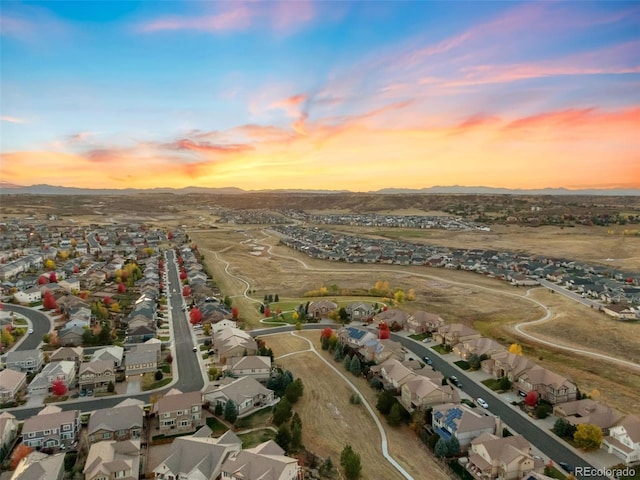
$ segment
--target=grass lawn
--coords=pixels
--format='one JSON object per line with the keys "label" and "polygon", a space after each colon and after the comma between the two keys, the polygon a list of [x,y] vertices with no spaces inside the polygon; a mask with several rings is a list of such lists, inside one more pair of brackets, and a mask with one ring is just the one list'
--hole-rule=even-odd
{"label": "grass lawn", "polygon": [[443,345],[435,345],[430,348],[443,355],[450,353]]}
{"label": "grass lawn", "polygon": [[207,417],[206,422],[207,426],[211,429],[214,435],[217,436],[221,435],[228,430],[227,426],[222,423],[214,417]]}
{"label": "grass lawn", "polygon": [[237,435],[242,441],[242,445],[243,449],[250,448],[255,446],[266,441],[271,440],[275,438],[276,434],[273,430],[266,428],[265,429],[257,430],[249,433]]}
{"label": "grass lawn", "polygon": [[421,341],[427,338],[429,338],[427,334],[425,333],[421,333],[423,334],[412,334],[408,337],[418,341]]}
{"label": "grass lawn", "polygon": [[171,366],[169,365],[161,365],[160,368],[163,372],[163,373],[168,374],[171,372]]}
{"label": "grass lawn", "polygon": [[485,380],[484,380],[480,383],[482,383],[489,388],[494,391],[496,391],[501,390],[500,383],[501,382],[497,379],[490,378]]}
{"label": "grass lawn", "polygon": [[172,381],[172,377],[168,377],[156,382],[154,382],[148,385],[144,385],[144,381],[143,384],[142,390],[145,391],[157,389],[167,385]]}
{"label": "grass lawn", "polygon": [[164,342],[168,342],[170,340],[170,336],[159,336],[158,339]]}
{"label": "grass lawn", "polygon": [[455,364],[465,371],[470,369],[470,366],[468,362],[464,360],[462,360],[454,362]]}
{"label": "grass lawn", "polygon": [[544,471],[544,474],[550,477],[560,480],[565,480],[566,476],[559,470],[555,467],[546,467]]}
{"label": "grass lawn", "polygon": [[271,409],[264,409],[246,417],[237,419],[235,423],[235,427],[239,429],[245,429],[258,427],[267,424],[272,414]]}

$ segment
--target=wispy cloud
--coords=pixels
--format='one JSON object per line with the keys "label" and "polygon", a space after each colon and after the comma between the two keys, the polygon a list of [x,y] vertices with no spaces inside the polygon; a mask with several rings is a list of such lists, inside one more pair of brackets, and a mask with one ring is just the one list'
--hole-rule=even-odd
{"label": "wispy cloud", "polygon": [[9,116],[0,116],[0,121],[12,123],[17,124],[23,124],[28,122],[24,119],[22,119],[17,117]]}

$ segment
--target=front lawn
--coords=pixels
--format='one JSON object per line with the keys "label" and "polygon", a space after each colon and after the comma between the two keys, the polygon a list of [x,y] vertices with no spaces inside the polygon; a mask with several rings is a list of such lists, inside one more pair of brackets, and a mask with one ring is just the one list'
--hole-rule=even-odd
{"label": "front lawn", "polygon": [[268,423],[272,414],[271,408],[265,408],[246,417],[238,418],[235,423],[236,428],[241,429],[253,428],[263,426]]}
{"label": "front lawn", "polygon": [[277,434],[273,430],[266,428],[265,429],[257,430],[244,434],[239,434],[238,436],[242,441],[242,448],[245,449],[253,447],[259,444],[269,440],[273,440]]}
{"label": "front lawn", "polygon": [[207,426],[211,429],[214,435],[217,436],[221,435],[227,431],[228,427],[222,423],[215,417],[207,417],[206,422]]}
{"label": "front lawn", "polygon": [[498,379],[490,378],[485,380],[484,380],[480,383],[482,383],[489,388],[494,391],[497,391],[502,390],[500,385],[500,381]]}
{"label": "front lawn", "polygon": [[431,347],[434,350],[439,353],[443,355],[450,353],[444,345],[442,345],[438,344]]}
{"label": "front lawn", "polygon": [[453,363],[465,371],[466,371],[470,369],[470,365],[467,361],[463,360],[460,360]]}

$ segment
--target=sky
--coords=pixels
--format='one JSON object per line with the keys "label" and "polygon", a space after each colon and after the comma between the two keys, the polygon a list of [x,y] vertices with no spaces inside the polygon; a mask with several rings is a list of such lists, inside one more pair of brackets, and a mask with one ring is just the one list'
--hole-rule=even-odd
{"label": "sky", "polygon": [[640,188],[640,2],[527,2],[279,1],[273,2],[143,1],[24,2],[0,0],[0,182],[18,185],[47,184],[83,188],[236,187],[247,189],[303,189],[373,191],[384,188],[424,188],[437,185],[487,186],[519,189],[556,188],[581,189]]}

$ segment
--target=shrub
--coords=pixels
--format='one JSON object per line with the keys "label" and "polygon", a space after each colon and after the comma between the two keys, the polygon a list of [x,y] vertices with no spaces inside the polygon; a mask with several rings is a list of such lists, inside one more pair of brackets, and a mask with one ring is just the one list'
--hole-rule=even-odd
{"label": "shrub", "polygon": [[161,370],[157,370],[154,377],[156,381],[158,381],[162,380],[164,375],[162,371]]}

